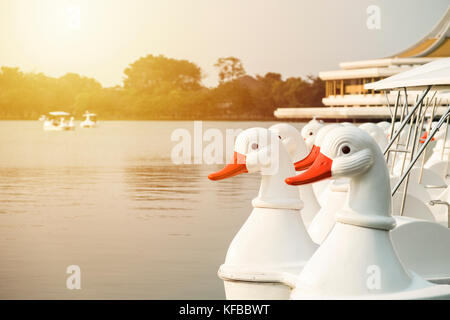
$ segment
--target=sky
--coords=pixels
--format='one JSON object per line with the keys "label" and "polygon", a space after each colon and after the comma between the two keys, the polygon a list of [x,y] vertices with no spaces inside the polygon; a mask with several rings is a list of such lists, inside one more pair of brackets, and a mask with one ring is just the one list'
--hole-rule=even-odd
{"label": "sky", "polygon": [[[339,62],[380,58],[388,56],[406,48],[425,36],[438,21],[450,4],[448,0],[239,0],[0,0],[0,66],[12,66],[28,72],[41,72],[51,76],[60,76],[70,71],[95,78],[105,86],[121,85],[124,77],[123,70],[131,63],[141,57],[151,54],[192,61],[202,68],[204,76],[203,84],[214,87],[217,83],[217,71],[213,66],[219,57],[235,56],[241,59],[248,74],[253,75],[271,72],[281,73],[283,78],[314,75],[321,71],[338,69]],[[366,22],[370,18],[366,8],[372,5],[378,6],[380,14],[380,29],[369,29]]]}

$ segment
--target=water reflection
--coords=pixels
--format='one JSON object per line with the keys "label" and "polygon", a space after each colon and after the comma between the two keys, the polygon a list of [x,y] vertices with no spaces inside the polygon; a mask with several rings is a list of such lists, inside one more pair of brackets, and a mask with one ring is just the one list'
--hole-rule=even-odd
{"label": "water reflection", "polygon": [[200,200],[201,185],[200,172],[198,166],[182,166],[156,164],[151,165],[128,167],[125,170],[125,176],[124,180],[127,185],[126,191],[127,195],[134,203],[132,209],[136,210],[145,211],[145,217],[192,217],[192,215],[187,215],[186,211],[194,210],[195,206]]}
{"label": "water reflection", "polygon": [[[218,182],[208,181],[208,174],[221,168],[221,165],[173,165],[169,159],[171,130],[192,123],[168,122],[103,122],[98,131],[80,130],[65,135],[43,133],[38,122],[2,122],[0,126],[0,149],[2,156],[0,160],[0,267],[0,298],[98,299],[220,299],[224,298],[223,286],[216,273],[225,256],[229,243],[252,210],[251,200],[258,192],[260,176],[256,174],[245,174]],[[78,292],[66,290],[66,267],[72,264],[80,265],[82,272],[82,290]],[[229,123],[210,123],[204,126],[217,126],[228,127]],[[7,134],[19,128],[27,128],[19,135]],[[238,127],[250,127],[253,123],[237,123]],[[64,150],[52,158],[50,150]]]}

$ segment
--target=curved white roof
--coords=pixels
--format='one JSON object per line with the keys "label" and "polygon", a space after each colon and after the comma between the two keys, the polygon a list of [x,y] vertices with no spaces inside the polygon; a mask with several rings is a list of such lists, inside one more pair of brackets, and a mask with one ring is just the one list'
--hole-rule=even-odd
{"label": "curved white roof", "polygon": [[422,87],[431,85],[434,86],[450,86],[450,58],[444,58],[437,60],[415,68],[395,75],[379,81],[364,85],[364,89],[370,89],[379,90],[400,88],[407,87]]}
{"label": "curved white roof", "polygon": [[[401,57],[405,58],[410,57],[422,57],[429,56],[432,52],[437,50],[440,46],[445,45],[446,40],[450,37],[450,5],[441,19],[433,28],[428,34],[415,44],[404,50],[403,51],[393,55],[392,57]],[[443,55],[436,55],[441,57]]]}

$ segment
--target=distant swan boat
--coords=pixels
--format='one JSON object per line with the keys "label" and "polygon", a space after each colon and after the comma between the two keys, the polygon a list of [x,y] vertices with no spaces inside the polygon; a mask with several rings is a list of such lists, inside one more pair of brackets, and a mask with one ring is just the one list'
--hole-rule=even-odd
{"label": "distant swan boat", "polygon": [[70,114],[66,112],[60,111],[57,111],[53,112],[49,112],[48,116],[43,116],[38,120],[44,121],[43,126],[44,131],[65,131],[74,130],[75,126],[73,122],[74,118],[70,117],[69,121],[66,121],[65,118],[66,117],[70,116]]}
{"label": "distant swan boat", "polygon": [[89,113],[87,110],[84,115],[85,119],[82,123],[81,121],[80,127],[85,128],[93,128],[98,126],[97,115],[93,113]]}

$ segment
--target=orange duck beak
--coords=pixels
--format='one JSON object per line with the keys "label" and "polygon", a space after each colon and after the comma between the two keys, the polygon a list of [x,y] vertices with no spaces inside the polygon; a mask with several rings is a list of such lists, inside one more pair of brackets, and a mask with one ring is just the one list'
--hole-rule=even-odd
{"label": "orange duck beak", "polygon": [[302,185],[311,183],[326,179],[332,176],[331,167],[332,169],[332,162],[334,161],[323,154],[319,152],[315,160],[308,170],[296,176],[287,178],[285,180],[286,183],[290,185]]}
{"label": "orange duck beak", "polygon": [[247,173],[248,171],[246,165],[246,156],[242,154],[235,152],[234,151],[233,162],[233,163],[228,164],[221,170],[214,173],[209,174],[208,177],[211,180],[215,181],[224,179],[238,175],[242,173]]}
{"label": "orange duck beak", "polygon": [[[425,132],[421,138],[420,137],[419,142],[423,144],[426,140],[428,136],[428,132],[426,130]],[[434,136],[431,140],[432,141],[434,141],[435,140]]]}
{"label": "orange duck beak", "polygon": [[313,146],[309,154],[303,159],[298,161],[299,162],[294,163],[295,169],[297,171],[301,171],[307,169],[313,164],[317,157],[320,152],[320,147],[313,145]]}

